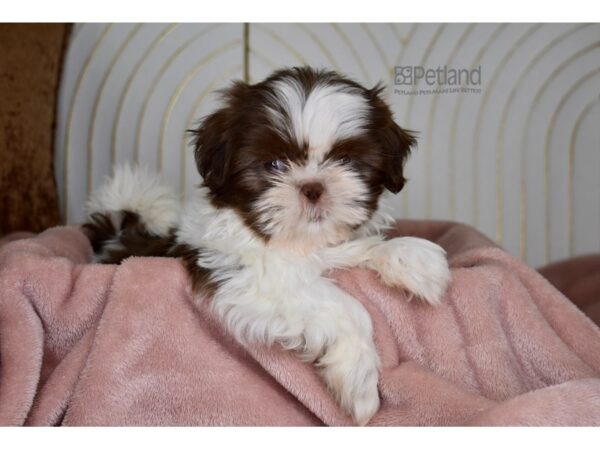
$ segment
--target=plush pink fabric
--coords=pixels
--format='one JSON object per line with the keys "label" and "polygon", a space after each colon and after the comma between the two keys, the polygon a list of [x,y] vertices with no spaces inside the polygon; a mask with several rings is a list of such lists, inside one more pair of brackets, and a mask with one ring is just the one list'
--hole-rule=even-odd
{"label": "plush pink fabric", "polygon": [[552,284],[564,294],[595,322],[596,324],[600,325],[600,254],[588,254],[550,264],[537,270],[544,276],[550,280]]}
{"label": "plush pink fabric", "polygon": [[[5,242],[0,249],[0,425],[351,425],[329,394],[312,367],[279,348],[240,348],[211,315],[208,299],[192,299],[186,274],[179,260],[161,258],[131,258],[119,266],[89,264],[92,250],[83,234],[75,227],[58,227],[29,238]],[[377,346],[383,363],[380,385],[382,404],[371,425],[600,425],[600,329],[540,275],[505,253],[472,228],[451,223],[401,221],[393,234],[425,236],[439,243],[448,250],[454,280],[441,307],[434,308],[415,301],[407,302],[404,292],[384,287],[372,272],[356,269],[333,273],[340,285],[363,303],[372,315]]]}

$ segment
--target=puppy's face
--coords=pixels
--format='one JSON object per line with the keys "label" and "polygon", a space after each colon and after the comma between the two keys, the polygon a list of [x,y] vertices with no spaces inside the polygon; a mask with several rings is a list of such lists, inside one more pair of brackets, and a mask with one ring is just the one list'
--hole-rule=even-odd
{"label": "puppy's face", "polygon": [[224,106],[204,120],[195,134],[195,155],[197,164],[214,206],[218,208],[232,208],[241,216],[248,227],[270,244],[288,247],[316,247],[336,244],[349,238],[353,231],[368,221],[377,208],[379,198],[385,188],[397,194],[404,186],[403,165],[415,141],[413,137],[394,123],[390,110],[380,97],[381,88],[369,90],[332,72],[323,72],[305,68],[296,68],[278,72],[259,84],[251,86],[238,82],[224,92]]}

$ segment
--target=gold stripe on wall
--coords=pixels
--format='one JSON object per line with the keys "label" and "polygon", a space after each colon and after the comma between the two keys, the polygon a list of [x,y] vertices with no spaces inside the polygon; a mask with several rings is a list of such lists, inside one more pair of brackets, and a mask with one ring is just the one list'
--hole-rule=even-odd
{"label": "gold stripe on wall", "polygon": [[[431,107],[429,111],[428,122],[429,125],[426,130],[425,143],[425,148],[432,148],[433,134],[433,126],[439,98],[439,94],[435,93],[433,98]],[[464,29],[445,62],[445,66],[449,66],[464,43],[475,27],[475,24],[471,24]],[[431,164],[427,164],[427,180],[428,182],[426,202],[426,213],[429,218],[432,214],[432,202],[433,180],[431,173]],[[449,153],[449,163],[448,165],[449,173],[448,179],[451,184],[454,177],[454,160],[450,158],[453,155]]]}
{"label": "gold stripe on wall", "polygon": [[[192,129],[194,126],[194,120],[199,119],[197,116],[199,107],[208,95],[214,92],[218,85],[229,78],[238,71],[243,70],[243,65],[237,65],[213,79],[201,93],[190,110],[190,113],[187,117],[185,123],[187,124],[185,130]],[[180,183],[180,187],[181,193],[185,195],[187,183],[187,170],[186,172],[188,152],[187,136],[185,131],[182,141],[181,156],[180,160],[181,164],[180,168],[181,172]]]}
{"label": "gold stripe on wall", "polygon": [[[378,55],[385,69],[387,67],[390,74],[394,73],[393,67],[389,67],[389,63],[383,50],[381,46],[371,30],[368,24],[361,23],[360,25],[363,30],[367,35],[369,39],[375,48]],[[370,88],[373,86],[367,86]]]}
{"label": "gold stripe on wall", "polygon": [[[476,122],[474,139],[475,151],[474,157],[475,175],[475,187],[473,191],[473,199],[476,212],[474,225],[477,227],[479,223],[479,191],[478,187],[480,183],[478,165],[479,167],[479,161],[482,120],[491,93],[500,75],[508,62],[520,47],[534,34],[543,26],[540,24],[536,24],[526,30],[524,34],[513,44],[503,56],[493,73],[483,92],[483,98],[479,105]],[[495,177],[496,209],[495,226],[496,230],[495,237],[497,243],[503,245],[503,227],[504,201],[502,185],[503,175],[503,150],[497,146],[495,156]]]}
{"label": "gold stripe on wall", "polygon": [[298,61],[300,65],[305,65],[307,64],[303,56],[291,45],[281,36],[274,31],[270,27],[257,24],[254,26],[266,34],[267,34],[288,51]]}
{"label": "gold stripe on wall", "polygon": [[171,24],[163,29],[161,33],[156,37],[140,58],[135,65],[133,70],[128,77],[124,87],[124,91],[119,100],[117,110],[113,124],[111,140],[111,165],[114,165],[117,158],[116,152],[117,144],[117,138],[119,126],[121,122],[121,117],[125,101],[129,95],[132,84],[142,66],[149,56],[164,39],[175,30],[178,24]]}
{"label": "gold stripe on wall", "polygon": [[358,65],[362,73],[363,79],[363,83],[372,84],[370,77],[362,59],[355,48],[353,44],[339,24],[333,22],[331,25],[336,33],[343,41],[349,49],[355,61]]}
{"label": "gold stripe on wall", "polygon": [[279,68],[279,65],[273,61],[267,56],[263,53],[255,48],[251,50],[251,56],[252,56],[260,60],[267,66],[268,66],[269,70],[273,71]]}
{"label": "gold stripe on wall", "polygon": [[[441,24],[436,28],[435,32],[432,37],[429,41],[425,50],[422,57],[417,65],[420,66],[424,66],[440,37],[447,25],[448,24]],[[414,103],[414,96],[410,96],[408,100],[408,105],[406,110],[404,119],[404,123],[408,123],[412,110]]]}
{"label": "gold stripe on wall", "polygon": [[204,35],[217,28],[218,24],[211,24],[194,34],[175,50],[175,51],[163,64],[156,75],[153,79],[147,95],[144,99],[137,121],[134,148],[134,158],[135,164],[139,164],[139,153],[141,137],[141,129],[151,95],[155,91],[156,87],[166,72],[172,65],[175,60],[191,45],[198,39]]}
{"label": "gold stripe on wall", "polygon": [[244,23],[243,28],[243,79],[245,83],[249,83],[250,77],[250,63],[249,59],[250,49],[250,23]]}
{"label": "gold stripe on wall", "polygon": [[[503,108],[496,140],[497,144],[496,152],[504,150],[504,136],[507,125],[508,115],[514,101],[517,93],[525,78],[543,57],[547,54],[557,45],[576,32],[589,25],[589,24],[572,28],[561,34],[553,39],[540,50],[529,62],[519,76],[517,80],[513,85]],[[522,195],[524,183],[524,179],[522,179],[520,184],[521,188],[519,202],[519,208],[520,214],[519,221],[520,225],[519,248],[519,253],[523,260],[525,239],[524,238],[524,219],[522,215],[525,213],[523,197]],[[522,161],[519,167],[522,173],[524,168]],[[498,150],[499,146],[503,150]]]}
{"label": "gold stripe on wall", "polygon": [[[434,48],[443,32],[447,24],[440,24],[436,29],[425,50],[421,59],[418,64],[418,66],[424,66]],[[408,123],[411,114],[415,99],[414,100],[415,95],[410,95],[407,104],[407,108],[405,111],[404,123]],[[426,148],[425,153],[426,167],[430,165],[431,157],[431,149]],[[405,197],[405,201],[403,205],[405,210],[404,213],[404,217],[408,217],[409,215],[408,197]],[[429,213],[425,215],[429,218]],[[427,179],[430,175],[426,175]]]}
{"label": "gold stripe on wall", "polygon": [[576,140],[582,123],[594,106],[598,104],[598,98],[586,105],[577,118],[573,129],[570,138],[568,166],[568,210],[569,226],[568,230],[569,248],[569,256],[574,256],[574,244],[575,240],[574,233],[574,205],[575,201],[574,194],[574,179],[575,157],[575,150]]}
{"label": "gold stripe on wall", "polygon": [[196,64],[192,68],[182,80],[178,84],[175,89],[174,93],[169,100],[166,111],[162,118],[161,122],[159,138],[159,148],[157,165],[157,169],[160,174],[162,169],[164,157],[164,137],[166,132],[166,128],[174,108],[180,96],[190,82],[208,63],[216,57],[235,47],[244,44],[238,39],[234,39],[217,48],[204,57]]}
{"label": "gold stripe on wall", "polygon": [[[397,55],[393,61],[392,74],[392,80],[395,75],[395,66],[399,66],[403,65],[404,57],[409,44],[419,28],[419,24],[413,24],[409,30],[406,40],[400,37],[395,26],[390,25],[400,44],[400,49]],[[408,199],[407,190],[403,189],[399,195],[400,209],[404,218],[408,216]],[[405,125],[403,122],[401,125]]]}
{"label": "gold stripe on wall", "polygon": [[394,60],[397,64],[394,65],[400,65],[403,60],[406,49],[411,42],[414,36],[419,28],[419,24],[413,24],[409,30],[408,34],[406,38],[402,38],[398,33],[396,27],[390,24],[392,31],[396,35],[398,43],[400,44],[400,49],[397,55]]}
{"label": "gold stripe on wall", "polygon": [[335,60],[335,59],[329,50],[326,45],[324,45],[318,36],[312,31],[308,25],[303,23],[296,24],[302,31],[308,35],[319,48],[323,53],[329,61],[332,66],[336,71],[341,72],[341,68]]}
{"label": "gold stripe on wall", "polygon": [[[393,56],[399,53],[399,64],[430,64],[433,58],[442,58],[448,65],[459,60],[477,66],[482,61],[495,67],[484,85],[483,99],[433,97],[422,100],[411,97],[394,105],[400,118],[424,120],[422,170],[419,174],[426,192],[409,190],[398,196],[396,206],[407,216],[421,210],[428,218],[447,210],[452,219],[470,220],[492,226],[493,202],[495,196],[495,230],[497,242],[518,245],[523,258],[548,262],[561,250],[572,255],[590,240],[587,235],[579,242],[580,196],[576,169],[587,166],[579,158],[589,155],[591,114],[598,99],[583,98],[600,72],[591,55],[600,45],[594,24],[530,25],[514,29],[508,24],[465,24],[449,33],[439,24],[423,32],[418,25],[405,26],[359,24],[349,27],[339,24],[327,25],[293,24],[297,29],[245,23],[238,26],[216,45],[238,38],[243,52],[223,50],[224,56],[213,55],[195,75],[189,74],[214,46],[217,24],[179,32],[168,38],[178,25],[167,24],[147,30],[138,24],[126,25],[125,29],[109,24],[81,26],[73,36],[76,51],[71,56],[68,92],[65,87],[58,143],[65,143],[57,159],[64,172],[61,212],[66,220],[79,218],[84,192],[92,189],[110,159],[111,166],[129,153],[130,140],[136,142],[132,154],[137,161],[156,162],[159,170],[166,164],[171,174],[181,170],[180,189],[184,195],[193,172],[186,137],[177,143],[182,127],[195,119],[195,114],[206,109],[206,96],[235,73],[249,83],[253,72],[278,68],[279,55],[292,61],[299,55],[312,63],[314,58],[342,72],[335,58],[347,69],[363,74],[367,83],[369,75],[394,74]],[[439,167],[449,182],[449,193],[441,193],[450,202],[441,206],[435,193],[437,167],[431,165],[442,139],[449,139],[448,168]],[[552,223],[558,212],[551,196],[558,185],[569,216]],[[527,246],[528,220],[540,220],[539,234]],[[167,165],[171,142],[182,151],[180,160]],[[520,193],[503,180],[520,171]],[[472,109],[477,112],[477,119],[468,124],[471,134],[461,133]],[[363,47],[356,46],[357,39],[367,39],[364,48],[370,59],[359,59]],[[442,128],[433,126],[442,111],[449,122]],[[459,156],[464,153],[473,163],[473,169],[462,166]],[[469,185],[473,176],[473,192],[457,191],[463,182]],[[201,57],[194,56],[194,45],[203,46]],[[482,178],[487,173],[495,178],[495,186]],[[110,154],[100,154],[100,144],[110,148]],[[159,138],[147,138],[148,124],[152,124],[151,134]],[[483,143],[486,139],[497,144],[487,149]],[[540,202],[534,209],[526,210],[529,202]],[[266,52],[256,37],[274,51]],[[409,51],[416,61],[404,61]],[[562,146],[551,140],[561,135]],[[540,176],[527,178],[527,170]],[[412,50],[427,49],[425,56]],[[553,236],[561,237],[557,245],[551,240]],[[485,200],[479,186],[486,186]],[[544,68],[543,76],[531,79]],[[509,160],[520,153],[522,160]],[[394,92],[387,87],[386,98]],[[501,87],[508,95],[498,95]],[[252,35],[258,29],[263,35]]]}
{"label": "gold stripe on wall", "polygon": [[[454,161],[456,160],[455,153],[456,155],[456,133],[459,127],[458,122],[459,112],[465,96],[459,96],[452,113],[452,124],[450,128],[450,146],[449,150],[451,154],[450,158]],[[500,24],[484,43],[477,53],[471,65],[471,69],[472,69],[478,66],[483,56],[498,37],[506,28],[508,24]],[[451,203],[452,219],[455,220],[456,196],[456,180],[452,180],[450,185],[451,195]],[[473,212],[473,218],[471,223],[474,223],[477,215],[477,210],[474,205]],[[473,182],[475,183],[475,174],[473,174]],[[473,189],[477,189],[477,185],[473,185]],[[476,167],[474,164],[474,172],[476,172]]]}
{"label": "gold stripe on wall", "polygon": [[64,164],[63,168],[64,172],[63,177],[64,181],[63,188],[63,196],[64,200],[63,217],[64,221],[68,223],[69,217],[69,184],[70,180],[69,173],[69,165],[71,150],[71,146],[72,136],[71,138],[73,116],[76,100],[78,96],[84,79],[87,77],[90,64],[104,40],[112,28],[112,24],[105,25],[105,28],[87,56],[78,77],[69,107],[66,124],[66,129]]}
{"label": "gold stripe on wall", "polygon": [[98,89],[96,93],[93,105],[92,114],[88,128],[87,159],[87,176],[86,197],[89,197],[91,193],[93,184],[93,172],[92,167],[93,163],[95,126],[100,100],[106,86],[107,81],[111,74],[115,66],[121,57],[124,51],[134,37],[141,28],[141,24],[137,24],[127,35],[124,42],[120,45],[117,51],[109,63],[106,71],[103,76]]}
{"label": "gold stripe on wall", "polygon": [[[416,29],[418,26],[418,24],[411,24],[407,38],[402,37],[398,32],[397,26],[396,25],[398,24],[392,23],[387,23],[388,26],[391,30],[395,37],[397,42],[402,46],[406,46],[410,40],[411,34],[413,34]],[[398,58],[394,59],[398,61]]]}
{"label": "gold stripe on wall", "polygon": [[[600,47],[600,43],[596,42],[585,47],[572,55],[555,68],[537,91],[531,106],[530,107],[525,122],[524,130],[531,130],[531,121],[533,117],[533,113],[549,85],[558,75],[563,70],[575,60],[586,53],[596,48]],[[525,132],[522,137],[521,146],[522,152],[524,159],[522,166],[522,182],[525,183],[525,179],[527,166],[526,149],[527,151],[526,142],[527,135]],[[527,200],[524,189],[522,191],[522,202],[527,213]],[[544,245],[544,263],[548,263],[548,245]],[[528,251],[525,246],[523,258],[528,259]],[[527,234],[527,217],[524,218],[525,230]],[[547,164],[544,162],[545,170],[547,169]],[[548,176],[547,171],[544,176]],[[547,197],[547,191],[544,196]],[[526,236],[525,241],[526,244]]]}
{"label": "gold stripe on wall", "polygon": [[[544,177],[545,209],[545,219],[546,233],[545,240],[546,262],[552,260],[551,249],[551,241],[550,237],[552,226],[550,210],[551,206],[549,193],[550,189],[550,166],[551,162],[550,151],[550,141],[552,132],[556,124],[557,119],[566,102],[580,86],[600,73],[600,67],[589,72],[575,82],[562,97],[553,113],[545,136],[544,151],[544,160],[545,168]],[[568,173],[570,176],[571,170],[569,166]]]}

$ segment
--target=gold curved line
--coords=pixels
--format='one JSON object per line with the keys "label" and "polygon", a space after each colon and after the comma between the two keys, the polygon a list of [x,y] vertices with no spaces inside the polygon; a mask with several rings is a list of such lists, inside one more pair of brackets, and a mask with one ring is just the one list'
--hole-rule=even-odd
{"label": "gold curved line", "polygon": [[[542,24],[536,24],[528,29],[509,49],[504,55],[495,69],[483,93],[483,99],[480,103],[477,113],[474,141],[475,145],[474,162],[474,167],[477,168],[479,163],[480,148],[479,144],[481,136],[481,123],[483,116],[483,112],[486,108],[490,95],[497,80],[500,74],[504,69],[506,64],[522,44],[542,27]],[[504,211],[503,200],[503,192],[501,182],[503,173],[502,169],[503,161],[503,152],[496,152],[496,165],[495,169],[496,193],[496,241],[502,246],[503,240],[503,215]],[[477,228],[479,221],[479,189],[475,188],[473,191],[473,201],[477,212],[475,218],[475,225]],[[479,186],[479,172],[476,168],[475,173],[475,186]],[[503,203],[500,206],[498,200]]]}
{"label": "gold curved line", "polygon": [[600,67],[594,70],[589,72],[574,83],[562,97],[553,113],[545,136],[544,149],[545,172],[544,177],[545,209],[546,233],[545,238],[546,256],[546,262],[552,259],[551,253],[550,232],[552,225],[550,218],[550,204],[549,199],[550,179],[549,175],[550,167],[550,140],[554,126],[556,125],[556,121],[560,113],[568,99],[581,85],[598,74],[600,74]]}
{"label": "gold curved line", "polygon": [[129,32],[108,65],[108,69],[103,76],[95,96],[91,118],[88,127],[87,165],[87,196],[90,195],[92,188],[92,171],[94,147],[95,124],[101,96],[106,86],[107,81],[114,68],[114,67],[133,38],[138,32],[142,25],[138,24]]}
{"label": "gold curved line", "polygon": [[[506,123],[508,118],[508,114],[518,90],[526,76],[537,64],[541,59],[561,41],[568,38],[569,36],[592,24],[584,24],[577,27],[572,28],[563,33],[555,38],[545,46],[535,56],[524,69],[517,80],[513,85],[503,109],[496,141],[497,143],[496,154],[499,146],[503,151],[504,146],[504,131],[506,128]],[[519,219],[520,223],[519,252],[522,260],[524,258],[524,249],[526,228],[524,224],[523,214],[526,214],[526,206],[522,197],[520,200],[520,214]]]}
{"label": "gold curved line", "polygon": [[210,84],[204,89],[201,92],[192,106],[188,115],[185,122],[187,124],[185,129],[189,129],[194,126],[194,119],[197,115],[197,111],[204,100],[208,94],[213,93],[217,85],[223,80],[229,77],[243,66],[239,64],[227,70],[224,74],[212,79]]}
{"label": "gold curved line", "polygon": [[[557,67],[554,70],[544,82],[536,94],[528,112],[525,123],[524,130],[530,130],[530,123],[533,115],[533,111],[539,102],[549,85],[559,73],[573,61],[591,50],[600,46],[600,42],[595,42],[585,47],[565,60]],[[523,160],[522,164],[523,170],[521,174],[521,181],[523,187],[525,183],[525,170],[527,166],[524,152],[522,152],[522,156]],[[520,148],[522,149],[526,148],[526,133],[524,133],[521,140]],[[527,206],[527,202],[523,188],[521,194],[523,197],[522,202],[525,207]],[[544,261],[548,262],[548,256],[545,249],[545,254]],[[527,258],[527,247],[524,250],[524,258]],[[527,221],[526,217],[522,219],[526,228]]]}
{"label": "gold curved line", "polygon": [[587,104],[578,116],[571,134],[569,148],[569,163],[568,172],[569,176],[568,193],[568,210],[569,226],[568,230],[569,246],[569,251],[570,257],[574,255],[574,205],[574,178],[575,156],[575,144],[578,133],[584,118],[586,117],[592,109],[598,102],[597,99]]}
{"label": "gold curved line", "polygon": [[64,148],[63,175],[63,196],[64,200],[63,209],[63,219],[67,224],[69,213],[69,192],[68,188],[69,180],[69,164],[71,145],[71,129],[75,103],[83,82],[87,75],[92,58],[96,55],[98,49],[111,29],[114,24],[107,24],[105,28],[87,56],[85,60],[81,71],[79,74],[69,107],[69,111],[67,116],[66,133]]}
{"label": "gold curved line", "polygon": [[[469,24],[460,36],[453,48],[446,61],[445,65],[448,66],[455,57],[457,52],[462,46],[475,27],[475,24]],[[432,211],[432,191],[433,189],[431,164],[427,164],[426,170],[428,183],[426,202],[426,216],[430,219]],[[428,124],[434,124],[434,119],[438,104],[439,94],[436,93],[432,101],[432,106],[429,111]],[[433,127],[431,125],[427,127],[425,140],[426,144],[425,149],[429,152],[428,161],[430,161],[431,155],[432,131]],[[454,160],[449,158],[449,169],[450,175],[449,180],[453,180],[453,170]]]}
{"label": "gold curved line", "polygon": [[279,67],[279,65],[271,60],[265,55],[261,52],[256,49],[252,49],[251,48],[250,53],[256,57],[269,67],[270,70],[273,70]]}
{"label": "gold curved line", "polygon": [[[205,34],[217,28],[218,24],[211,24],[194,34],[175,50],[175,51],[163,64],[156,75],[153,79],[148,91],[149,95],[155,91],[156,86],[166,71],[179,56],[196,40]],[[136,131],[134,147],[134,160],[136,164],[139,164],[139,150],[141,135],[141,126],[145,117],[150,97],[148,94],[144,99],[138,118],[136,126]]]}
{"label": "gold curved line", "polygon": [[342,71],[340,67],[335,60],[335,59],[327,47],[322,42],[318,36],[309,28],[307,24],[301,23],[296,24],[303,32],[309,36],[320,49],[326,57],[330,62],[332,66],[336,71],[340,72]]}
{"label": "gold curved line", "polygon": [[[412,39],[416,33],[419,27],[419,24],[413,24],[409,30],[407,37],[406,38],[398,37],[401,47],[398,54],[394,60],[398,65],[403,60],[406,50]],[[395,30],[395,26],[391,28]],[[398,36],[396,29],[396,35]]]}
{"label": "gold curved line", "polygon": [[[456,205],[455,196],[452,195],[452,189],[455,185],[455,180],[456,176],[455,171],[455,156],[454,152],[449,152],[448,156],[449,158],[449,171],[450,173],[449,178],[449,182],[450,188],[448,193],[449,199],[449,205],[450,215],[453,219],[456,215]],[[434,100],[434,109],[437,109],[437,94]],[[472,28],[474,29],[476,25],[472,24]],[[429,127],[428,128],[428,135],[430,134]],[[466,40],[467,36],[464,36],[464,40]],[[471,30],[467,33],[470,34]],[[461,35],[461,41],[463,38]],[[463,41],[460,45],[462,45]]]}
{"label": "gold curved line", "polygon": [[[392,30],[392,32],[395,36],[396,39],[401,45],[406,46],[406,45],[410,40],[409,38],[405,39],[399,34],[397,29],[395,25],[397,24],[387,23],[388,27]],[[415,28],[416,28],[417,24],[412,24],[410,29],[409,31],[409,35],[410,37],[411,31]]]}
{"label": "gold curved line", "polygon": [[162,169],[163,159],[164,138],[166,130],[166,128],[173,110],[177,102],[183,91],[200,70],[206,66],[209,62],[217,56],[243,43],[239,38],[237,38],[215,49],[193,66],[191,70],[178,84],[168,103],[166,111],[162,118],[159,137],[159,151],[157,165],[157,171],[160,173]]}
{"label": "gold curved line", "polygon": [[[454,108],[452,116],[452,125],[450,129],[450,144],[449,151],[453,160],[455,160],[455,154],[456,134],[458,126],[459,109],[462,105],[465,96],[459,96]],[[500,24],[486,41],[477,53],[471,67],[471,69],[475,68],[481,60],[484,54],[496,39],[509,24]],[[456,205],[456,187],[455,183],[451,183],[450,187],[451,195],[451,204]],[[477,211],[474,205],[473,212],[473,216],[475,216]],[[475,165],[473,170],[475,173],[477,169]],[[475,184],[472,189],[478,189]],[[471,223],[475,222],[474,217]],[[453,220],[456,217],[452,217]]]}
{"label": "gold curved line", "polygon": [[[418,65],[423,66],[429,57],[440,36],[443,32],[447,24],[441,24],[436,28],[435,32],[430,40],[420,61]],[[407,103],[407,107],[405,111],[404,123],[407,123],[414,104],[414,96],[410,96]],[[408,216],[408,199],[406,196],[406,200],[403,204],[404,214],[405,217]],[[431,157],[430,152],[426,148],[426,155],[427,163],[429,163]]]}
{"label": "gold curved line", "polygon": [[117,137],[121,122],[120,120],[125,101],[129,94],[131,86],[141,67],[153,50],[179,25],[177,24],[171,24],[163,29],[152,42],[135,65],[132,71],[129,75],[124,87],[123,94],[120,96],[113,124],[111,140],[111,165],[114,165],[116,159]]}
{"label": "gold curved line", "polygon": [[301,65],[306,65],[306,62],[302,55],[295,50],[290,44],[277,33],[268,27],[261,24],[256,24],[255,27],[261,30],[265,33],[269,35],[278,43],[294,56],[295,59],[299,61]]}
{"label": "gold curved line", "polygon": [[250,25],[247,21],[243,25],[243,79],[244,83],[249,83],[250,77],[250,57],[249,59],[250,51]]}
{"label": "gold curved line", "polygon": [[[439,24],[434,33],[428,44],[422,57],[419,62],[418,66],[423,66],[429,57],[439,38],[445,29],[448,24]],[[408,122],[408,118],[412,110],[414,103],[414,95],[409,97],[407,104],[407,108],[405,114],[405,122]],[[415,87],[419,86],[415,83]]]}
{"label": "gold curved line", "polygon": [[362,73],[363,73],[364,81],[370,85],[373,84],[368,74],[368,72],[360,56],[351,41],[340,26],[340,25],[336,23],[332,23],[331,25],[335,31],[349,48],[352,54],[354,59],[358,64]]}
{"label": "gold curved line", "polygon": [[[408,31],[408,35],[405,40],[401,38],[398,33],[396,27],[392,26],[394,33],[399,40],[400,44],[400,50],[393,61],[394,67],[401,65],[405,54],[409,44],[419,28],[419,23],[411,25]],[[402,190],[398,195],[398,199],[400,204],[398,208],[402,210],[402,214],[404,217],[408,217],[408,194],[406,190]],[[391,69],[395,71],[395,68]]]}
{"label": "gold curved line", "polygon": [[250,52],[248,57],[253,56],[259,60],[260,60],[272,71],[279,67],[279,65],[275,63],[266,56],[261,52],[260,52],[256,49],[250,49],[249,52]]}
{"label": "gold curved line", "polygon": [[[413,24],[410,29],[408,35],[400,49],[399,53],[394,60],[394,67],[402,64],[407,49],[414,36],[419,28],[419,24]],[[408,197],[408,191],[404,189],[399,193],[400,207],[402,210],[402,216],[406,218],[409,214]],[[395,72],[392,72],[392,78],[395,74]],[[395,67],[391,69],[395,71]]]}
{"label": "gold curved line", "polygon": [[395,72],[394,67],[390,65],[388,60],[379,42],[370,29],[369,24],[361,23],[360,25],[368,36],[370,41],[372,42],[379,56],[379,57],[383,64],[383,66],[388,68],[388,75],[392,80]]}
{"label": "gold curved line", "polygon": [[[207,95],[215,90],[216,86],[226,79],[231,77],[235,73],[243,68],[243,65],[238,64],[216,78],[214,78],[211,82],[200,94],[200,95],[192,106],[189,114],[186,119],[186,130],[193,128],[193,121],[197,114],[197,111]],[[185,133],[182,141],[181,156],[180,160],[181,162],[180,192],[185,196],[185,187],[187,183],[187,173],[185,169],[187,165],[187,154],[188,156],[186,136]]]}

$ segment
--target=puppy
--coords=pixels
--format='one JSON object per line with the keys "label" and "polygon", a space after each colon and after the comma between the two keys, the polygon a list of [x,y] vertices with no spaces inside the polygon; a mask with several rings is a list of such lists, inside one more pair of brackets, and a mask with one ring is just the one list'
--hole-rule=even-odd
{"label": "puppy", "polygon": [[366,424],[379,407],[378,382],[380,363],[373,340],[371,319],[364,307],[327,277],[327,272],[335,268],[362,267],[376,271],[384,284],[401,288],[433,305],[439,303],[451,277],[443,249],[430,241],[409,237],[386,240],[381,232],[392,222],[380,203],[383,193],[398,193],[404,185],[403,167],[416,138],[395,123],[390,110],[381,97],[382,87],[367,89],[337,73],[307,68],[294,68],[279,71],[256,85],[236,82],[222,92],[222,107],[204,119],[194,133],[195,161],[203,182],[195,198],[181,209],[174,193],[143,170],[123,167],[89,200],[89,221],[83,227],[91,240],[98,262],[115,263],[130,255],[163,255],[183,258],[197,295],[211,295],[211,304],[221,321],[242,345],[277,344],[298,354],[304,361],[312,362],[341,406],[360,425]]}

